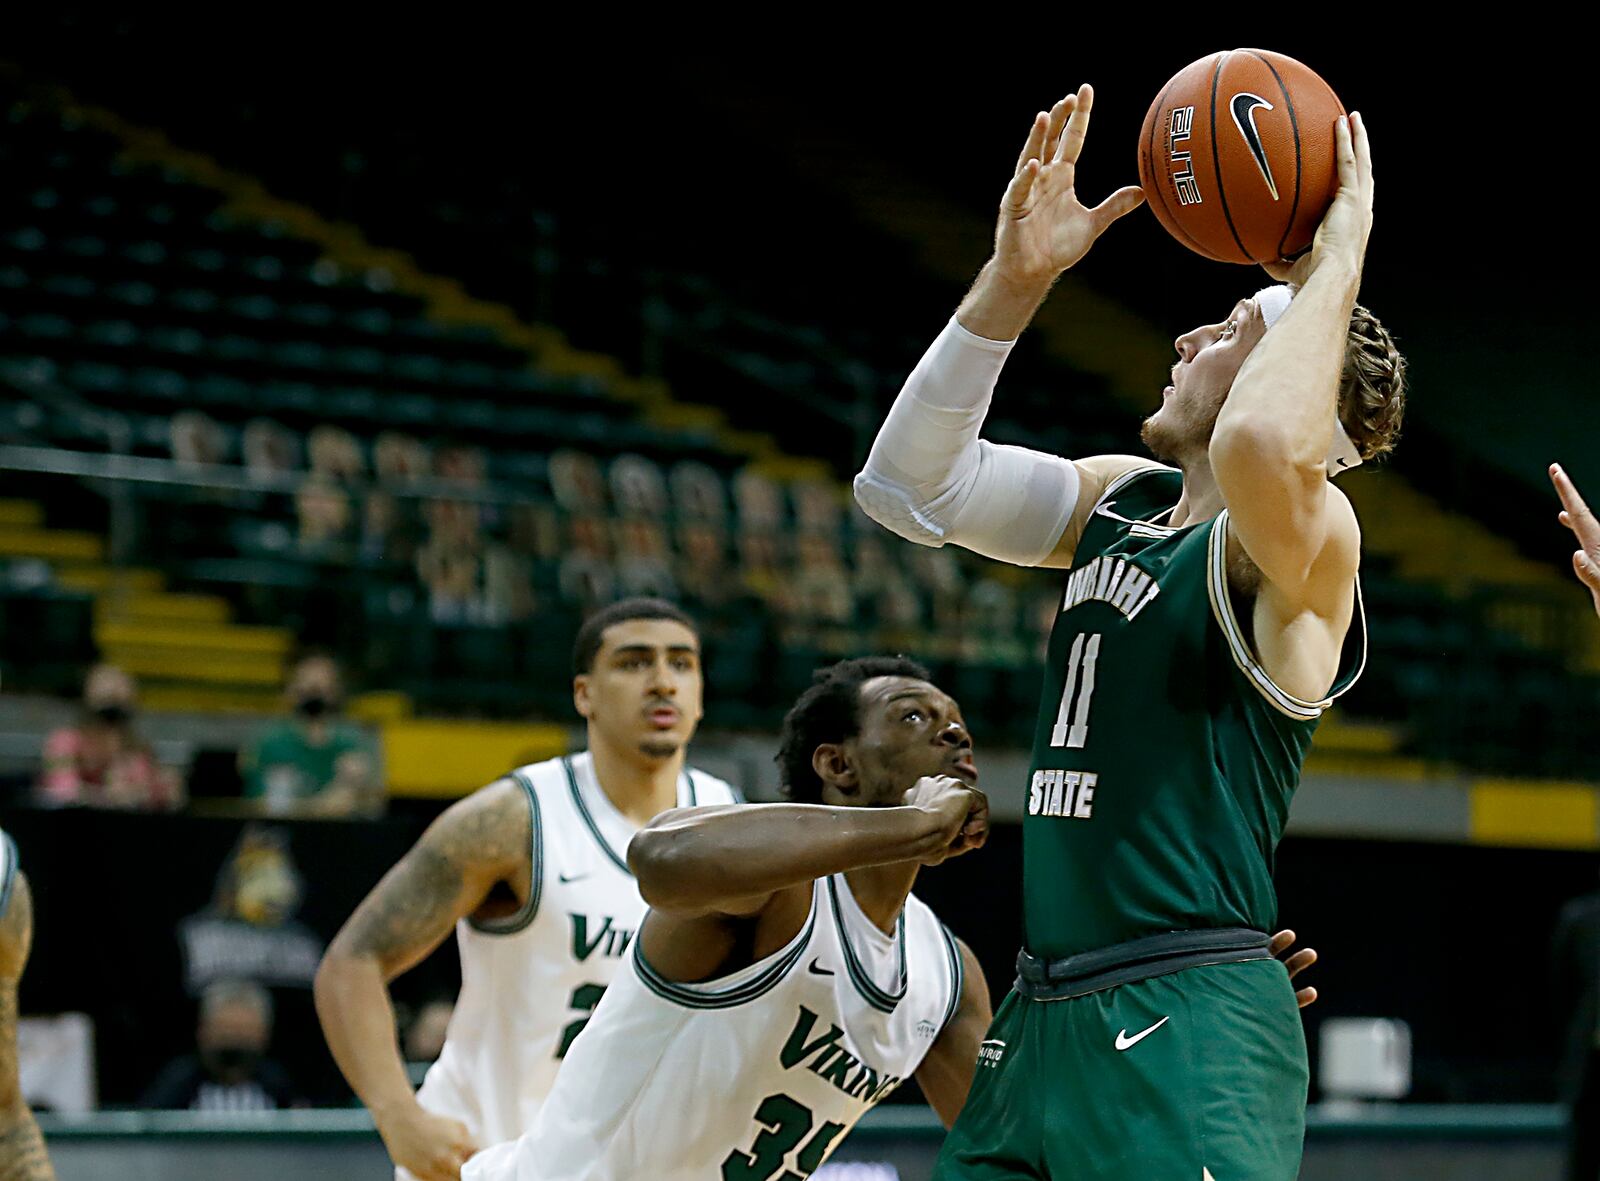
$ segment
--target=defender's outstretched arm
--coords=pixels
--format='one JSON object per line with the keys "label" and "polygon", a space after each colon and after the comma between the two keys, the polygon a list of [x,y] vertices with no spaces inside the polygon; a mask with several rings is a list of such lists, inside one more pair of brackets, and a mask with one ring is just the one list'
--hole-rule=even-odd
{"label": "defender's outstretched arm", "polygon": [[659,815],[633,838],[626,854],[645,901],[654,909],[679,915],[749,915],[759,912],[777,892],[833,874],[874,865],[913,861],[931,865],[981,846],[987,838],[988,802],[983,793],[951,777],[924,778],[907,793],[905,805],[884,808],[835,807],[812,804],[776,804],[679,809]]}

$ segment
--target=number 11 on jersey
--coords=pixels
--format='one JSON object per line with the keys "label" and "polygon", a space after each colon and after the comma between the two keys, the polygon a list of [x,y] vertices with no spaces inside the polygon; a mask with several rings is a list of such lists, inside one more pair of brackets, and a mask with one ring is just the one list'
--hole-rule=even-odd
{"label": "number 11 on jersey", "polygon": [[1098,633],[1090,635],[1080,633],[1074,639],[1057,717],[1051,733],[1050,745],[1054,747],[1083,748],[1087,740],[1090,707],[1095,685],[1095,674],[1102,636]]}

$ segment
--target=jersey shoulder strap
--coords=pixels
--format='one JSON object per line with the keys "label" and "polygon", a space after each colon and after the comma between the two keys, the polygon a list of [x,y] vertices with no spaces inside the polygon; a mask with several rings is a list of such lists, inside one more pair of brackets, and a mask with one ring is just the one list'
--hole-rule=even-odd
{"label": "jersey shoulder strap", "polygon": [[688,806],[718,805],[747,802],[742,792],[731,784],[702,770],[692,767],[685,767]]}
{"label": "jersey shoulder strap", "polygon": [[1316,701],[1308,701],[1295,696],[1275,683],[1257,658],[1236,612],[1228,581],[1227,556],[1228,512],[1225,508],[1211,525],[1207,566],[1207,589],[1214,619],[1226,639],[1230,655],[1240,674],[1277,713],[1295,722],[1313,722],[1360,677],[1366,664],[1367,644],[1364,610],[1359,575],[1355,579],[1353,614],[1342,645],[1336,680],[1325,697]]}
{"label": "jersey shoulder strap", "polygon": [[552,760],[546,763],[531,765],[513,771],[510,777],[523,791],[529,807],[529,846],[530,872],[528,897],[522,906],[513,914],[494,919],[468,920],[469,925],[478,932],[491,935],[511,935],[526,929],[537,917],[543,886],[544,841],[540,797],[534,776],[558,761]]}
{"label": "jersey shoulder strap", "polygon": [[1181,470],[1152,462],[1132,469],[1113,480],[1097,500],[1085,525],[1078,549],[1079,555],[1090,556],[1098,553],[1129,529],[1140,526],[1164,526],[1165,519],[1182,495],[1183,477]]}
{"label": "jersey shoulder strap", "polygon": [[811,907],[803,927],[786,945],[765,958],[720,978],[694,983],[672,981],[660,974],[646,959],[643,949],[644,939],[635,938],[632,942],[632,961],[636,976],[643,987],[661,999],[683,1009],[696,1010],[732,1009],[748,1005],[772,992],[799,964],[812,941],[822,903],[820,883],[813,882]]}
{"label": "jersey shoulder strap", "polygon": [[965,967],[959,944],[952,932],[925,903],[913,894],[907,897],[905,908],[908,940],[922,947],[930,947],[938,953],[928,959],[939,964],[942,970],[942,983],[947,992],[934,1041],[942,1034],[959,1009],[965,981]]}

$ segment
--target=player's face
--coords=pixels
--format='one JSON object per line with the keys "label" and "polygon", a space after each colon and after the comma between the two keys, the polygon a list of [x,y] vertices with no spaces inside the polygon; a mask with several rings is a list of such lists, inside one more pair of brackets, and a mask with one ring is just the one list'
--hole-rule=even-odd
{"label": "player's face", "polygon": [[1174,346],[1179,358],[1172,370],[1173,383],[1164,390],[1161,408],[1144,422],[1141,434],[1147,446],[1158,458],[1183,465],[1203,456],[1222,406],[1242,365],[1267,329],[1255,299],[1241,300],[1224,320],[1195,329],[1175,339]]}
{"label": "player's face", "polygon": [[858,789],[852,797],[827,802],[854,803],[867,806],[896,806],[920,778],[945,774],[975,785],[978,778],[970,737],[957,702],[929,682],[908,677],[888,676],[871,679],[861,687],[860,732],[843,747],[856,773]]}
{"label": "player's face", "polygon": [[626,620],[605,629],[590,672],[574,678],[575,707],[602,739],[618,747],[656,758],[670,758],[688,743],[702,716],[703,687],[698,638],[691,629],[673,620]]}

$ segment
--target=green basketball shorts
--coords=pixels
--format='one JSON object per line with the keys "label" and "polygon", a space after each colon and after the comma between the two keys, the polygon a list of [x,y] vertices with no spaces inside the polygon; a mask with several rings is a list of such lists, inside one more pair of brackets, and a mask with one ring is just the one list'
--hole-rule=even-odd
{"label": "green basketball shorts", "polygon": [[1197,967],[1063,1000],[1037,1001],[1011,992],[998,1012],[980,1054],[971,1093],[939,1156],[936,1181],[1296,1181],[1301,1161],[1308,1076],[1305,1035],[1292,988],[1282,963],[1262,959]]}

